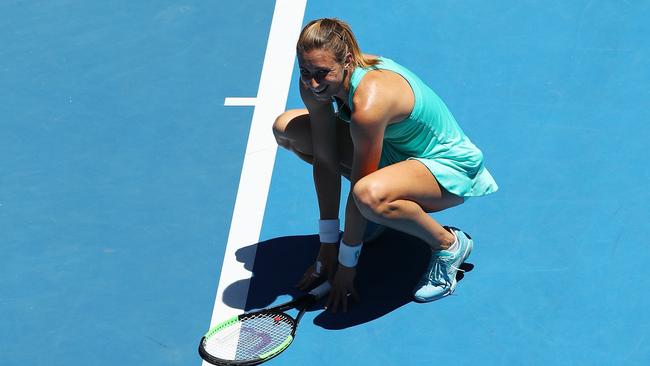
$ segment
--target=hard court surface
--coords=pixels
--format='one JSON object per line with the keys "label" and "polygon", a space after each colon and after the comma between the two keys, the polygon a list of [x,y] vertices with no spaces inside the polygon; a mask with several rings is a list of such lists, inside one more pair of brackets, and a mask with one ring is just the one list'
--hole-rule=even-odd
{"label": "hard court surface", "polygon": [[650,365],[650,318],[648,233],[650,104],[650,4],[646,1],[358,1],[211,1],[104,2],[73,0],[0,2],[0,352],[1,365],[201,365],[195,346],[210,325],[244,309],[261,308],[299,295],[292,287],[316,255],[318,211],[309,166],[269,143],[270,126],[279,111],[302,106],[297,89],[297,68],[292,52],[298,29],[310,19],[336,16],[350,22],[364,51],[393,58],[418,74],[443,98],[468,136],[484,151],[486,165],[500,185],[500,191],[433,216],[439,221],[468,231],[476,241],[469,268],[453,296],[426,305],[412,302],[409,295],[428,259],[427,248],[413,238],[391,230],[363,251],[357,280],[363,302],[336,316],[319,308],[304,315],[294,345],[268,365]]}

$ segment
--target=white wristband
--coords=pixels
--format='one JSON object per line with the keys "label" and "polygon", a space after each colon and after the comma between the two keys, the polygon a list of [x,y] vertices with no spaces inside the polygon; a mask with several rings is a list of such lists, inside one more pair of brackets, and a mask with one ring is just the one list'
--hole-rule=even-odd
{"label": "white wristband", "polygon": [[339,247],[339,251],[338,258],[339,263],[347,267],[357,267],[359,257],[362,249],[363,243],[353,246],[348,245],[341,239]]}
{"label": "white wristband", "polygon": [[319,220],[319,237],[321,243],[336,243],[339,241],[340,229],[339,231],[340,223],[339,219],[332,219],[328,220]]}

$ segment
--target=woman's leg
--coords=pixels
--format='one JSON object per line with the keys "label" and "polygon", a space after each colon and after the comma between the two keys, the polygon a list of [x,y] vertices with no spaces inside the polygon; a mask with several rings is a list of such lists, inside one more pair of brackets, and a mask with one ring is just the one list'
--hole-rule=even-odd
{"label": "woman's leg", "polygon": [[[306,109],[299,109],[297,110],[290,110],[284,113],[277,118],[273,126],[273,131],[278,145],[296,154],[299,158],[312,165],[313,160],[312,139],[309,115]],[[347,122],[337,119],[337,130],[339,146],[339,156],[342,158],[339,165],[342,176],[348,179],[350,175],[353,146],[350,135],[349,126]],[[369,222],[366,229],[366,233],[364,237],[364,242],[368,243],[377,239],[384,231],[384,227],[371,222]]]}
{"label": "woman's leg", "polygon": [[[425,241],[434,249],[445,249],[454,242],[454,236],[426,213],[443,210],[463,203],[463,199],[448,192],[440,186],[434,176],[420,161],[408,160],[381,169],[361,179],[354,187],[354,193],[357,204],[363,215],[369,220],[415,236]],[[303,160],[311,164],[313,160],[312,138],[309,115],[306,108],[286,111],[278,117],[272,127],[278,145],[294,153]],[[348,124],[343,121],[337,120],[337,132],[338,136],[341,174],[346,177],[350,175],[353,147]]]}
{"label": "woman's leg", "polygon": [[426,213],[440,211],[463,203],[464,199],[448,192],[441,186],[425,165],[416,160],[407,160],[379,170],[365,177],[356,184],[353,191],[358,207],[364,216],[383,225],[414,235],[429,244],[432,250],[429,265],[414,290],[414,299],[419,302],[433,301],[453,293],[457,285],[456,274],[472,250],[473,242],[467,234],[451,227],[448,231]]}
{"label": "woman's leg", "polygon": [[[277,118],[273,126],[273,132],[278,145],[294,153],[301,159],[309,164],[313,164],[313,156],[311,124],[308,112],[306,109],[287,110]],[[349,178],[350,173],[353,148],[352,141],[350,135],[349,124],[337,118],[337,139],[340,162],[340,172],[344,177]]]}
{"label": "woman's leg", "polygon": [[394,229],[408,233],[421,239],[431,246],[435,250],[446,249],[455,242],[454,235],[444,228],[426,213],[440,211],[463,203],[464,199],[448,192],[441,186],[425,165],[416,160],[406,160],[383,168],[361,179],[355,186],[353,191],[356,202],[362,214],[368,219]]}

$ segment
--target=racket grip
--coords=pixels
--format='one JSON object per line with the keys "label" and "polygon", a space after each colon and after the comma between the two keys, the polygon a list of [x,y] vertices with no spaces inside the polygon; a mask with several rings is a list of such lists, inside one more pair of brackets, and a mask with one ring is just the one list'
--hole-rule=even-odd
{"label": "racket grip", "polygon": [[308,293],[314,296],[316,300],[323,298],[324,296],[328,294],[331,288],[329,281],[325,281],[324,283],[313,289]]}

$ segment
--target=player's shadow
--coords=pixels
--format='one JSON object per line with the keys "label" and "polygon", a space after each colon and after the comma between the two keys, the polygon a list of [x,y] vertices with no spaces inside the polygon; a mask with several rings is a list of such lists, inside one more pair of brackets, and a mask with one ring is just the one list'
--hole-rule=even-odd
{"label": "player's shadow", "polygon": [[[365,244],[358,266],[356,284],[361,299],[360,303],[351,302],[347,313],[339,311],[335,314],[329,311],[324,311],[315,318],[314,323],[327,329],[342,329],[371,321],[413,301],[412,292],[429,262],[430,250],[424,243],[413,237],[393,230],[387,230],[378,239],[371,243]],[[292,286],[300,280],[305,270],[313,263],[318,252],[319,244],[317,235],[276,238],[240,249],[236,254],[237,258],[254,276],[249,280],[236,282],[225,289],[223,300],[228,305],[233,306],[238,298],[242,299],[244,288],[248,288],[245,311],[267,307],[275,302],[278,297],[284,295],[299,296],[303,293]],[[468,273],[475,267],[467,262],[460,267]],[[459,272],[456,279],[462,280],[463,274]],[[322,301],[318,309],[322,309]]]}

